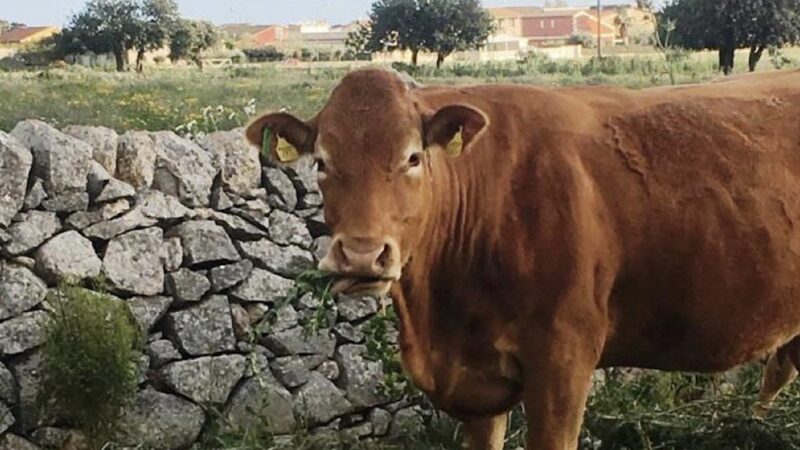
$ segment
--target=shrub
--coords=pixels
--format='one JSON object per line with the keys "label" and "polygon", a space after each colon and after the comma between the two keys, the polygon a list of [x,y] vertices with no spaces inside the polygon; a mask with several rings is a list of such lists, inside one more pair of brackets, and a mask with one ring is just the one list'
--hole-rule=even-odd
{"label": "shrub", "polygon": [[134,349],[141,346],[139,332],[125,305],[107,295],[78,287],[65,285],[59,288],[54,300],[54,311],[46,330],[46,343],[43,348],[44,365],[43,384],[39,399],[40,406],[47,407],[47,412],[80,430],[89,438],[94,446],[99,447],[115,433],[122,410],[131,401],[137,390],[136,362]]}
{"label": "shrub", "polygon": [[277,48],[273,46],[267,46],[265,47],[244,49],[242,52],[251,62],[264,62],[281,61],[285,58],[285,54],[277,50]]}

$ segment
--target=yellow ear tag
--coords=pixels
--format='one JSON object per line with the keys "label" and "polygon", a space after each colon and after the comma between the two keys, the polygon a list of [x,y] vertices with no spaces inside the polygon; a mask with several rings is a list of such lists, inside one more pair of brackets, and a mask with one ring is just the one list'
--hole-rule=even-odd
{"label": "yellow ear tag", "polygon": [[295,147],[282,138],[278,137],[276,151],[278,158],[281,162],[288,162],[296,160],[300,157]]}
{"label": "yellow ear tag", "polygon": [[454,136],[452,140],[448,144],[446,148],[446,153],[451,156],[456,156],[460,154],[462,150],[463,144],[462,137],[462,133],[460,129]]}

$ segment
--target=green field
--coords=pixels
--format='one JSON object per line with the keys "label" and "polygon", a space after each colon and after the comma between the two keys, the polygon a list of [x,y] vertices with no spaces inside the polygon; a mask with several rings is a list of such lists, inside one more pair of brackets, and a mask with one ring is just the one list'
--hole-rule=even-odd
{"label": "green field", "polygon": [[[60,127],[72,124],[103,125],[122,131],[134,129],[160,130],[171,129],[192,122],[202,131],[233,128],[245,122],[253,110],[288,108],[300,116],[308,117],[318,110],[339,78],[358,63],[334,67],[319,65],[291,69],[272,64],[230,66],[223,68],[208,68],[203,73],[192,67],[171,68],[153,67],[143,74],[103,72],[79,67],[23,72],[0,72],[0,130],[10,130],[18,121],[29,118],[38,118]],[[604,59],[555,60],[539,57],[520,62],[474,63],[453,62],[438,70],[428,66],[419,68],[415,75],[420,82],[443,84],[486,83],[523,83],[545,85],[610,84],[639,88],[671,83],[664,55],[654,54],[609,57]],[[672,67],[674,81],[679,84],[702,82],[719,76],[715,68],[716,56],[712,51],[679,55]],[[777,64],[785,68],[800,67],[800,49],[791,49],[783,53],[782,60],[773,62],[766,55],[758,70],[774,70]],[[745,72],[746,52],[738,56],[737,73]]]}

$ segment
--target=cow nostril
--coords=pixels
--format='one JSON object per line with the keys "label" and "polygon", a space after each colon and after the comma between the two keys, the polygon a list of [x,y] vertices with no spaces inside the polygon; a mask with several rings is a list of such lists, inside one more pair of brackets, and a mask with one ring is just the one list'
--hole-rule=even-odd
{"label": "cow nostril", "polygon": [[390,263],[391,251],[389,244],[385,244],[383,249],[376,261],[377,265],[382,269],[386,269]]}

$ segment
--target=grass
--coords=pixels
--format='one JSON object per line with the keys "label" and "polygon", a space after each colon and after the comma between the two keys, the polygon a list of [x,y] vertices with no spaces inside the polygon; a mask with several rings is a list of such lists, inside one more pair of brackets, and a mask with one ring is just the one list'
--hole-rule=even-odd
{"label": "grass", "polygon": [[[288,69],[276,64],[242,65],[208,69],[202,72],[190,67],[155,67],[142,74],[105,72],[78,67],[24,72],[0,72],[0,130],[9,131],[20,119],[39,118],[60,127],[72,124],[108,126],[121,132],[134,129],[158,130],[169,129],[192,123],[202,131],[233,128],[246,123],[253,111],[286,108],[302,117],[310,117],[323,105],[330,91],[342,75],[360,63],[333,67],[317,66]],[[455,84],[500,82],[553,85],[612,84],[638,88],[669,83],[662,56],[652,54],[607,57],[602,61],[590,58],[578,60],[551,60],[537,56],[523,61],[472,63],[454,61],[437,70],[432,66],[422,66],[414,75],[424,83]],[[715,55],[711,51],[685,54],[675,65],[677,83],[703,82],[717,76]],[[792,67],[800,66],[800,50],[784,50],[786,61],[776,60],[776,64]],[[736,72],[745,72],[746,54],[739,54]],[[759,70],[773,70],[773,65],[766,56]]]}

